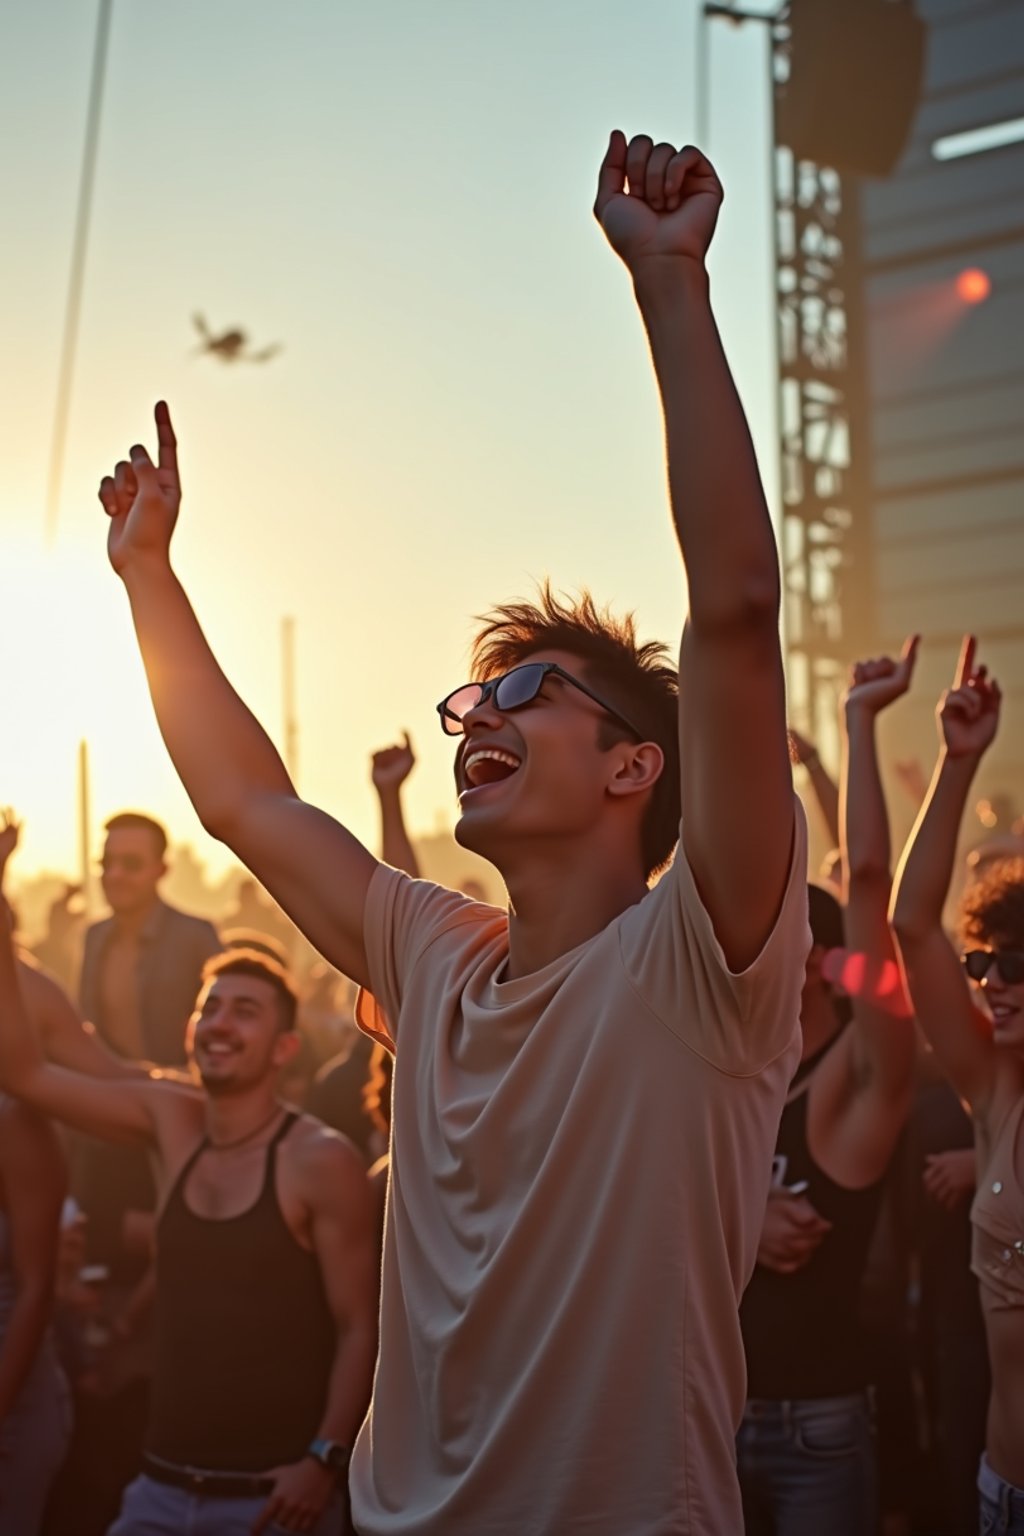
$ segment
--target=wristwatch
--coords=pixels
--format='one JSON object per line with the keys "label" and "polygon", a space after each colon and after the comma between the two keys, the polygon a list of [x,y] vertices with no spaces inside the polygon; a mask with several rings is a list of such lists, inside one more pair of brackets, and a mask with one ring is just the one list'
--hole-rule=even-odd
{"label": "wristwatch", "polygon": [[315,1438],[309,1445],[305,1454],[317,1460],[341,1482],[345,1477],[351,1454],[349,1448],[338,1442],[324,1438]]}

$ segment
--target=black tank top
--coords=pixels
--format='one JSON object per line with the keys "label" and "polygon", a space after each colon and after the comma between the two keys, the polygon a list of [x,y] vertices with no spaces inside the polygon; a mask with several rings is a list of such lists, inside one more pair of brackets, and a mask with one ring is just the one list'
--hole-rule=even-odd
{"label": "black tank top", "polygon": [[189,1173],[208,1143],[205,1137],[180,1173],[157,1226],[156,1301],[157,1343],[148,1451],[170,1462],[213,1470],[259,1472],[300,1459],[317,1430],[324,1409],[336,1337],[316,1258],[297,1243],[281,1214],[276,1191],[276,1151],[298,1116],[290,1113],[268,1146],[262,1188],[256,1203],[240,1215],[226,1219],[204,1219],[190,1211],[183,1195]]}
{"label": "black tank top", "polygon": [[740,1315],[748,1369],[748,1397],[773,1401],[846,1395],[866,1387],[866,1352],[860,1320],[861,1285],[882,1195],[883,1180],[856,1191],[837,1185],[812,1161],[807,1140],[807,1108],[813,1070],[835,1041],[807,1063],[795,1082],[803,1084],[784,1107],[776,1147],[776,1162],[787,1188],[806,1180],[806,1199],[833,1226],[807,1264],[793,1275],[782,1275],[758,1264],[743,1298]]}

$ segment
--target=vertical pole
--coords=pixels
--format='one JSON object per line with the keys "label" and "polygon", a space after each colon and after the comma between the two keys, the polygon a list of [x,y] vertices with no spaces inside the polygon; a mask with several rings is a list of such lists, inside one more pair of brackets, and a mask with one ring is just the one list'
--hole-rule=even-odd
{"label": "vertical pole", "polygon": [[291,617],[284,617],[282,621],[282,657],[284,748],[285,763],[292,781],[297,784],[298,772],[298,730],[295,708],[295,620]]}
{"label": "vertical pole", "polygon": [[92,890],[90,848],[91,844],[91,824],[88,752],[87,743],[84,739],[79,743],[78,760],[78,820],[79,842],[79,879],[86,916],[90,917],[92,909]]}
{"label": "vertical pole", "polygon": [[46,537],[51,542],[56,531],[63,476],[64,460],[89,230],[113,0],[100,0],[98,11],[86,129],[59,369],[46,505]]}

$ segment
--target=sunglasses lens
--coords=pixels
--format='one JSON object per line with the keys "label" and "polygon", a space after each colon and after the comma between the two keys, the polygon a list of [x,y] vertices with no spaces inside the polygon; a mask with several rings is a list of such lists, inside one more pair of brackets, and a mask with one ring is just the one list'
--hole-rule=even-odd
{"label": "sunglasses lens", "polygon": [[495,691],[495,704],[503,711],[513,710],[526,704],[537,696],[546,675],[546,667],[539,662],[518,667],[509,672],[498,681]]}
{"label": "sunglasses lens", "polygon": [[1006,951],[997,954],[995,958],[1000,977],[1006,985],[1017,985],[1024,981],[1024,953],[1017,951]]}
{"label": "sunglasses lens", "polygon": [[990,951],[976,950],[965,953],[963,957],[963,964],[968,975],[973,981],[980,982],[987,973],[994,957]]}
{"label": "sunglasses lens", "polygon": [[467,684],[456,690],[444,700],[440,713],[443,729],[448,735],[460,735],[463,731],[463,720],[466,714],[479,704],[483,695],[483,688],[478,684]]}

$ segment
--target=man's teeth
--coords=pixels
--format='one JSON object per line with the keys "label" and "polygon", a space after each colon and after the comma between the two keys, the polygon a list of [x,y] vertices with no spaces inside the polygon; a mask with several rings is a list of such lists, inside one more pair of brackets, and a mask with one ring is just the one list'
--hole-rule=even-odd
{"label": "man's teeth", "polygon": [[511,773],[520,768],[520,760],[514,755],[499,748],[478,748],[468,753],[463,764],[463,771],[469,783],[474,785],[483,782],[498,782],[494,780],[481,778],[476,771],[483,762],[492,761],[507,767]]}

